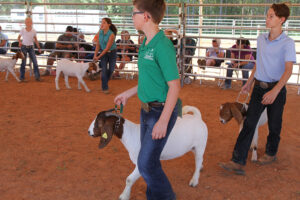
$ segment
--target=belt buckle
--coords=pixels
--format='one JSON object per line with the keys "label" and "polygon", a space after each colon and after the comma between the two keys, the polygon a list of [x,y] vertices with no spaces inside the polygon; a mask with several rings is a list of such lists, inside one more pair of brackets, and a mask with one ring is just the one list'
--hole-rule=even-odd
{"label": "belt buckle", "polygon": [[148,103],[141,102],[141,106],[144,111],[148,113],[149,111],[150,113],[150,107]]}
{"label": "belt buckle", "polygon": [[261,88],[266,89],[268,88],[268,83],[260,81],[259,84]]}

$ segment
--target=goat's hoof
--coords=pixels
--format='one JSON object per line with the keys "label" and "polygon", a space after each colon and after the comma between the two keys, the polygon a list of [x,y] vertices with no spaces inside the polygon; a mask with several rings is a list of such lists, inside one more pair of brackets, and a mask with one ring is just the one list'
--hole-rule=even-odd
{"label": "goat's hoof", "polygon": [[129,200],[129,197],[128,197],[124,195],[120,195],[119,200]]}
{"label": "goat's hoof", "polygon": [[190,187],[196,187],[198,185],[198,181],[196,180],[194,180],[192,179],[189,184]]}
{"label": "goat's hoof", "polygon": [[88,93],[92,91],[90,90],[86,90],[87,93],[88,91]]}
{"label": "goat's hoof", "polygon": [[56,88],[57,91],[61,90],[59,89],[61,88]]}
{"label": "goat's hoof", "polygon": [[67,87],[67,89],[71,90],[72,88],[71,87]]}

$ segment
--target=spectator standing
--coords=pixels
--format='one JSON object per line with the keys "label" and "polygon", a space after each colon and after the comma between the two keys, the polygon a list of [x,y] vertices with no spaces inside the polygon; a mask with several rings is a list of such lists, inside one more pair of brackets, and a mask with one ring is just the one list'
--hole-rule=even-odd
{"label": "spectator standing", "polygon": [[[103,18],[101,23],[101,27],[99,33],[98,42],[96,43],[96,47],[94,55],[94,60],[99,60],[100,64],[99,65],[102,69],[102,73],[101,77],[102,81],[102,89],[103,93],[108,94],[109,92],[108,82],[114,70],[116,64],[117,54],[116,49],[117,49],[115,41],[116,36],[117,32],[117,28],[115,26],[112,22],[110,18]],[[99,50],[100,50],[100,54],[98,55]]]}
{"label": "spectator standing", "polygon": [[[33,23],[31,18],[27,17],[25,20],[25,28],[21,29],[20,33],[18,37],[19,46],[21,50],[25,57],[22,61],[20,69],[20,80],[23,81],[25,80],[25,69],[27,57],[27,53],[29,56],[33,64],[34,69],[34,73],[36,81],[41,81],[40,76],[39,69],[34,49],[34,42],[38,48],[39,53],[41,53],[41,50],[37,38],[35,29],[32,27]],[[22,37],[22,42],[21,40]]]}

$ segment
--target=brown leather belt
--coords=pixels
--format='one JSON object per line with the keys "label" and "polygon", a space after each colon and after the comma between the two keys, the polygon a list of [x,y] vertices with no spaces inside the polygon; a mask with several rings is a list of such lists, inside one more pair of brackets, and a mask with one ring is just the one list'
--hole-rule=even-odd
{"label": "brown leather belt", "polygon": [[146,112],[148,112],[152,109],[150,108],[157,107],[161,107],[165,105],[165,103],[163,102],[149,102],[147,103],[141,102],[141,105],[142,109]]}
{"label": "brown leather belt", "polygon": [[256,79],[255,78],[255,83],[253,84],[258,85],[262,88],[265,89],[266,89],[274,87],[278,82],[279,81],[275,82],[266,82],[260,81]]}
{"label": "brown leather belt", "polygon": [[24,46],[26,48],[33,48],[33,45],[21,45]]}

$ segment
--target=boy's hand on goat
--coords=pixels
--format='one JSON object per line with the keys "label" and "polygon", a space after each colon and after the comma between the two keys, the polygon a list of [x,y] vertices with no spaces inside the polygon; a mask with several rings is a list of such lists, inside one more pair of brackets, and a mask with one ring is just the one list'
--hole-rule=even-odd
{"label": "boy's hand on goat", "polygon": [[160,139],[164,138],[166,135],[167,127],[168,123],[163,122],[160,120],[158,120],[154,126],[152,132],[152,138],[153,140]]}

